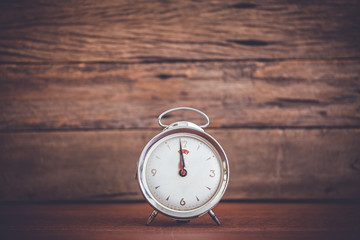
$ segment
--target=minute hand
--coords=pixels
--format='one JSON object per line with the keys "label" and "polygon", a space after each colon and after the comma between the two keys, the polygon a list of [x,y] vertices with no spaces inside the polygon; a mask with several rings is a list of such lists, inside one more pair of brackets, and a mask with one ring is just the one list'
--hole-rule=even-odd
{"label": "minute hand", "polygon": [[180,168],[182,171],[185,167],[185,163],[183,153],[181,142],[181,139],[179,139],[180,151]]}

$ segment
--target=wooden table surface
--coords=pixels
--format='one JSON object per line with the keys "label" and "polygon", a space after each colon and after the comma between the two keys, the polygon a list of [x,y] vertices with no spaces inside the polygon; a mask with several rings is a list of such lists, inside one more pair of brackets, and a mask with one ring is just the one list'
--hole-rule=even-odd
{"label": "wooden table surface", "polygon": [[96,204],[62,204],[0,205],[0,239],[153,239],[257,239],[360,239],[360,204],[318,203],[235,203],[227,202],[218,204],[214,211],[222,222],[222,226],[217,226],[207,214],[186,224],[180,224],[159,214],[151,226],[145,226],[146,220],[152,209],[144,203]]}

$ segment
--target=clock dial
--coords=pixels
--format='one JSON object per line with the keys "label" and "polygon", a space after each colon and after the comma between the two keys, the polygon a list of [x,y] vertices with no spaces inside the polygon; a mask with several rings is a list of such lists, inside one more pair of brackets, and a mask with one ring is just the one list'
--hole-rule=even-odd
{"label": "clock dial", "polygon": [[221,165],[221,159],[218,153],[208,141],[194,134],[188,133],[179,133],[170,135],[162,139],[153,145],[150,149],[145,160],[145,176],[148,188],[153,197],[162,205],[167,208],[182,211],[192,210],[202,206],[212,199],[214,195],[216,195],[223,176]]}

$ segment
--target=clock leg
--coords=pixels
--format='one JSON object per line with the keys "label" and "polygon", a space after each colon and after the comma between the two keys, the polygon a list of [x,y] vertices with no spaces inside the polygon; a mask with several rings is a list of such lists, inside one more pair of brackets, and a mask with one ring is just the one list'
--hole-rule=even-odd
{"label": "clock leg", "polygon": [[153,220],[154,220],[158,213],[158,211],[157,210],[153,210],[153,211],[149,217],[147,221],[146,225],[149,226]]}
{"label": "clock leg", "polygon": [[211,217],[217,224],[217,225],[221,225],[220,221],[219,220],[216,216],[214,212],[211,210],[208,211],[208,212]]}

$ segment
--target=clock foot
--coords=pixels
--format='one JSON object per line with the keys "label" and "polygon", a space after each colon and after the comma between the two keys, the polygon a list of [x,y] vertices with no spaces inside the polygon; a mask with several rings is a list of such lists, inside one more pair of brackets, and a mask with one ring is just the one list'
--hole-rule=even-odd
{"label": "clock foot", "polygon": [[214,212],[211,210],[209,210],[208,213],[211,217],[217,224],[217,225],[221,225],[220,221],[219,220],[216,216]]}
{"label": "clock foot", "polygon": [[149,217],[147,221],[146,225],[149,226],[153,220],[154,220],[158,213],[158,211],[157,210],[153,210],[153,211]]}

